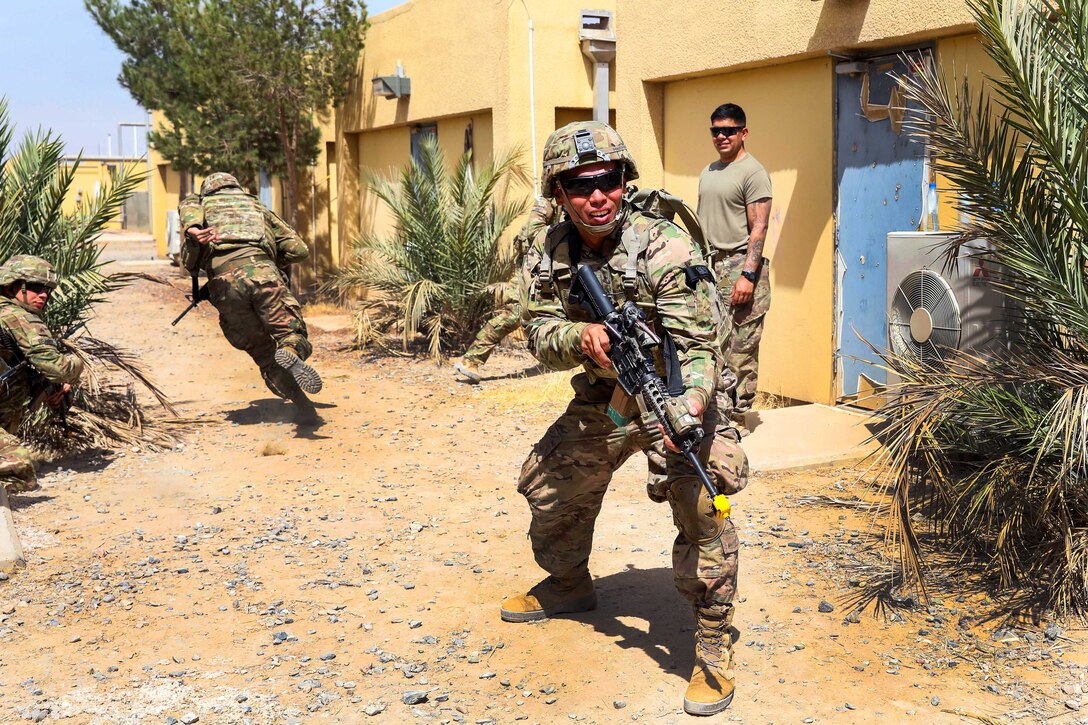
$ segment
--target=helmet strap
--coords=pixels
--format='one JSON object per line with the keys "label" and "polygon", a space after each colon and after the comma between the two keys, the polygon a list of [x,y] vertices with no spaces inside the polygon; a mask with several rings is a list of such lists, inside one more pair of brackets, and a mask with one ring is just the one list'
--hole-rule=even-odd
{"label": "helmet strap", "polygon": [[569,203],[569,196],[559,183],[559,192],[561,196],[562,204],[572,222],[580,229],[594,236],[606,236],[610,234],[624,222],[628,213],[628,205],[621,200],[621,206],[613,220],[605,224],[594,225],[584,222]]}

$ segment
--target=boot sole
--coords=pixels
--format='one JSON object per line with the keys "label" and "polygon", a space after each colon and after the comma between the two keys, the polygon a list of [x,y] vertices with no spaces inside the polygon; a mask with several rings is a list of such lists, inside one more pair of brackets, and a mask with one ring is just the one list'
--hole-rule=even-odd
{"label": "boot sole", "polygon": [[728,696],[716,702],[712,703],[695,702],[684,699],[683,706],[685,712],[690,715],[705,716],[713,715],[721,712],[727,709],[730,705],[735,692],[731,692]]}
{"label": "boot sole", "polygon": [[280,348],[275,353],[275,362],[289,372],[304,392],[311,394],[315,394],[321,391],[323,384],[320,376],[315,369],[306,363],[288,349]]}
{"label": "boot sole", "polygon": [[480,375],[459,363],[455,363],[454,366],[455,370],[464,377],[474,383],[479,383],[483,380]]}
{"label": "boot sole", "polygon": [[521,623],[546,620],[550,617],[558,614],[586,612],[597,608],[597,598],[595,592],[583,597],[563,603],[554,607],[534,610],[525,612],[500,609],[501,620],[509,622]]}

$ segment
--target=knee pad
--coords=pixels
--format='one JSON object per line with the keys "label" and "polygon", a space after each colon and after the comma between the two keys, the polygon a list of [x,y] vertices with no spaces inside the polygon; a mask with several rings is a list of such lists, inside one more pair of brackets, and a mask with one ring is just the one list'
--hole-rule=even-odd
{"label": "knee pad", "polygon": [[711,500],[697,476],[681,476],[670,482],[668,498],[672,506],[675,524],[684,538],[694,544],[702,545],[712,542],[720,537],[728,519],[717,516]]}

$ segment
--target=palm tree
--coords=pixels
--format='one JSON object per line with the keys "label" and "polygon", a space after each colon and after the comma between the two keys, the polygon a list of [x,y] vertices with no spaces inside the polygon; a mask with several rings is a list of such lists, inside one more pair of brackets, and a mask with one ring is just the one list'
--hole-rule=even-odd
{"label": "palm tree", "polygon": [[[70,215],[60,209],[79,164],[63,165],[63,142],[50,132],[29,132],[16,146],[6,100],[0,96],[0,264],[14,254],[33,254],[53,263],[60,281],[42,317],[57,340],[63,338],[66,332],[87,321],[94,307],[104,301],[107,295],[131,281],[137,275],[107,272],[96,240],[130,194],[146,177],[123,166],[113,174],[98,196]],[[90,335],[82,334],[59,343],[82,358],[86,365],[84,384],[76,392],[64,431],[46,407],[26,419],[23,434],[38,446],[68,450],[135,442],[166,443],[172,439],[158,426],[149,425],[136,399],[131,381],[139,382],[166,408],[173,411],[163,393],[150,382],[136,357]],[[109,371],[122,372],[121,381]]]}
{"label": "palm tree", "polygon": [[1088,612],[1088,239],[1088,0],[968,0],[986,51],[1001,71],[981,89],[964,80],[946,85],[941,69],[932,67],[900,82],[909,98],[922,109],[910,117],[911,130],[934,150],[937,168],[954,186],[965,227],[948,250],[951,256],[965,240],[982,237],[992,244],[987,256],[1002,273],[996,281],[1019,311],[1013,322],[1014,342],[995,356],[952,354],[943,365],[923,365],[887,354],[885,363],[902,377],[897,401],[889,405],[889,486],[894,512],[893,534],[900,544],[904,571],[917,582],[924,582],[925,566],[913,516],[923,510],[939,542],[970,555],[975,569],[1009,593],[1064,612]]}
{"label": "palm tree", "polygon": [[449,170],[437,141],[428,138],[422,143],[419,161],[413,159],[402,170],[398,180],[373,175],[367,178],[368,188],[390,208],[396,225],[389,235],[367,234],[353,243],[353,255],[331,285],[342,292],[360,287],[377,292],[378,299],[361,308],[357,328],[360,345],[378,342],[391,330],[398,330],[405,350],[421,330],[426,335],[430,355],[440,357],[445,349],[466,342],[493,309],[496,297],[510,281],[516,268],[512,249],[500,243],[500,236],[513,221],[527,210],[527,199],[508,199],[506,193],[510,180],[527,180],[516,150],[474,170],[471,152],[463,153],[453,170]]}

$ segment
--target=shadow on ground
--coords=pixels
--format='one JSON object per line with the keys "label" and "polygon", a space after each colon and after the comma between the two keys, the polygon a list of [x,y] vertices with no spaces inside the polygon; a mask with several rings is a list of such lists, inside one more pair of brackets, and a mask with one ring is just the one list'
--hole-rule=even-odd
{"label": "shadow on ground", "polygon": [[37,492],[19,493],[9,493],[9,504],[10,508],[13,512],[31,508],[37,505],[54,500],[55,496],[36,491]]}
{"label": "shadow on ground", "polygon": [[[246,407],[226,412],[225,417],[227,421],[240,425],[254,425],[268,423],[288,423],[296,426],[296,436],[311,439],[321,439],[329,437],[316,435],[315,431],[323,426],[325,422],[322,418],[309,419],[302,415],[294,405],[277,398],[267,398],[248,402]],[[314,405],[318,410],[336,408],[336,404],[315,402]]]}
{"label": "shadow on ground", "polygon": [[[595,630],[614,640],[620,648],[641,650],[665,672],[673,674],[686,681],[694,660],[694,615],[690,604],[676,592],[671,568],[638,569],[630,566],[625,571],[605,576],[595,580],[599,603],[595,611],[573,615],[561,615],[593,626]],[[648,623],[647,632],[626,623],[621,619],[638,619]],[[731,634],[734,644],[739,637],[739,632],[733,627]]]}
{"label": "shadow on ground", "polygon": [[466,385],[475,385],[487,382],[492,382],[505,380],[534,378],[545,374],[552,371],[550,371],[541,365],[534,365],[530,367],[522,370],[500,375],[486,375],[481,373],[481,379],[480,383],[475,383],[456,373],[450,368],[451,374],[456,382]]}

